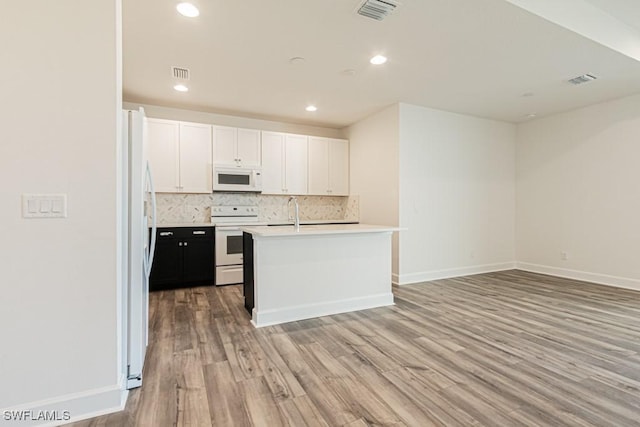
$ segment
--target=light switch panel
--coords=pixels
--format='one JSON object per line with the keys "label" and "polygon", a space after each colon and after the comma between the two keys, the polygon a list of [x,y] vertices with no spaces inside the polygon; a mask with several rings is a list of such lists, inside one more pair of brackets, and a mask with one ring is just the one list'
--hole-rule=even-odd
{"label": "light switch panel", "polygon": [[23,218],[67,218],[67,194],[23,194],[22,198],[23,208]]}

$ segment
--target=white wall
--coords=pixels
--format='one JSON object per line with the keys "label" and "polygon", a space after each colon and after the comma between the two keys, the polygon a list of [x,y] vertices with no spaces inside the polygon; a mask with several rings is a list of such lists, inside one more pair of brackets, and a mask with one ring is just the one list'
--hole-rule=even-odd
{"label": "white wall", "polygon": [[411,283],[467,274],[513,268],[515,257],[515,126],[511,124],[400,103],[400,226],[409,230],[400,234],[400,283]]}
{"label": "white wall", "polygon": [[[517,254],[519,268],[640,289],[640,143],[640,95],[600,104],[520,125],[518,129],[517,160]],[[561,260],[561,252],[566,252],[567,260]]]}
{"label": "white wall", "polygon": [[[364,223],[397,226],[399,221],[399,105],[395,104],[358,122],[347,129],[347,136],[350,141],[350,194],[359,196],[360,206],[360,222]],[[393,242],[393,255],[392,270],[395,277],[398,273],[398,233],[394,233]]]}
{"label": "white wall", "polygon": [[144,104],[125,102],[123,108],[130,109],[138,109],[140,106],[144,107],[147,116],[155,118],[186,121],[244,128],[264,130],[278,132],[296,133],[300,134],[324,137],[339,138],[344,138],[344,131],[338,129],[297,124],[272,121],[236,116],[217,114],[191,110],[173,108]]}
{"label": "white wall", "polygon": [[[70,410],[72,416],[81,416],[83,411],[103,410],[119,405],[122,393],[118,384],[116,241],[116,170],[117,112],[121,105],[117,63],[119,1],[115,0],[35,0],[25,6],[24,2],[5,2],[0,17],[0,39],[4,40],[0,54],[0,80],[2,131],[0,179],[2,239],[2,307],[0,311],[0,408],[19,406],[28,409],[53,408]],[[21,219],[21,197],[22,193],[66,193],[68,197],[68,219]]]}

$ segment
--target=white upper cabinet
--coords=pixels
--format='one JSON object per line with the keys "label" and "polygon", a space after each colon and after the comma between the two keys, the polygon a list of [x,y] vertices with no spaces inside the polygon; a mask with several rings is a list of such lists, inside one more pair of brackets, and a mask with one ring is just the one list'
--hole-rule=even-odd
{"label": "white upper cabinet", "polygon": [[149,153],[149,159],[154,177],[155,188],[157,192],[184,193],[212,193],[212,158],[211,125],[146,118],[147,131],[146,135]]}
{"label": "white upper cabinet", "polygon": [[284,173],[284,154],[285,138],[284,134],[269,132],[262,132],[262,176],[263,194],[285,194]]}
{"label": "white upper cabinet", "polygon": [[213,160],[215,164],[236,167],[256,167],[261,165],[261,145],[260,130],[233,128],[234,127],[213,126]]}
{"label": "white upper cabinet", "polygon": [[349,141],[341,139],[329,139],[329,172],[330,194],[337,196],[349,196]]}
{"label": "white upper cabinet", "polygon": [[349,194],[349,146],[347,140],[316,137],[309,137],[309,194],[314,195],[322,195],[345,196]]}
{"label": "white upper cabinet", "polygon": [[213,126],[213,163],[219,165],[224,165],[237,166],[237,129],[229,127]]}
{"label": "white upper cabinet", "polygon": [[154,181],[154,187],[157,192],[179,192],[179,122],[148,118],[145,120],[146,126],[146,139],[148,154]]}
{"label": "white upper cabinet", "polygon": [[146,133],[150,160],[154,174],[155,185],[157,192],[186,193],[212,193],[213,165],[250,168],[262,167],[262,194],[316,195],[345,196],[349,195],[349,142],[345,140],[257,130],[148,118]]}
{"label": "white upper cabinet", "polygon": [[247,129],[238,128],[237,131],[237,156],[242,167],[261,166],[261,133],[259,130]]}
{"label": "white upper cabinet", "polygon": [[308,137],[303,135],[297,135],[262,131],[262,172],[263,194],[282,194],[303,195],[308,193],[307,183],[308,167]]}
{"label": "white upper cabinet", "polygon": [[212,156],[211,133],[211,126],[202,124],[180,122],[180,188],[182,192],[193,193],[212,193]]}
{"label": "white upper cabinet", "polygon": [[303,195],[308,194],[308,137],[301,135],[293,135],[287,134],[285,140],[285,189],[287,194]]}

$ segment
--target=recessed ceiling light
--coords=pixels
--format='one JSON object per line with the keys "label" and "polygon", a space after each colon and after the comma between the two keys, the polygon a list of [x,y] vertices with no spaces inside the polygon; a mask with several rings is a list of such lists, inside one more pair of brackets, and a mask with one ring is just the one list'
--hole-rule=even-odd
{"label": "recessed ceiling light", "polygon": [[387,62],[387,58],[385,56],[381,55],[376,55],[370,59],[370,63],[374,65],[381,65]]}
{"label": "recessed ceiling light", "polygon": [[197,7],[192,4],[187,2],[182,2],[184,3],[179,3],[176,7],[177,11],[182,15],[186,17],[190,17],[191,18],[199,16],[199,11]]}
{"label": "recessed ceiling light", "polygon": [[531,119],[536,117],[538,115],[535,113],[530,113],[525,116],[526,119]]}
{"label": "recessed ceiling light", "polygon": [[175,90],[181,92],[188,92],[188,87],[182,84],[176,84],[174,87]]}
{"label": "recessed ceiling light", "polygon": [[309,105],[304,109],[309,112],[313,112],[317,111],[317,107],[313,105]]}

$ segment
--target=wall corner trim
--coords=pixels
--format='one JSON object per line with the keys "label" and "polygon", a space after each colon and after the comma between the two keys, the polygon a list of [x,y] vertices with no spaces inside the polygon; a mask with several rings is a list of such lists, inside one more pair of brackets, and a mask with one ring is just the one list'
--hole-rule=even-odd
{"label": "wall corner trim", "polygon": [[400,285],[400,278],[399,274],[395,273],[392,273],[392,284],[395,285]]}

